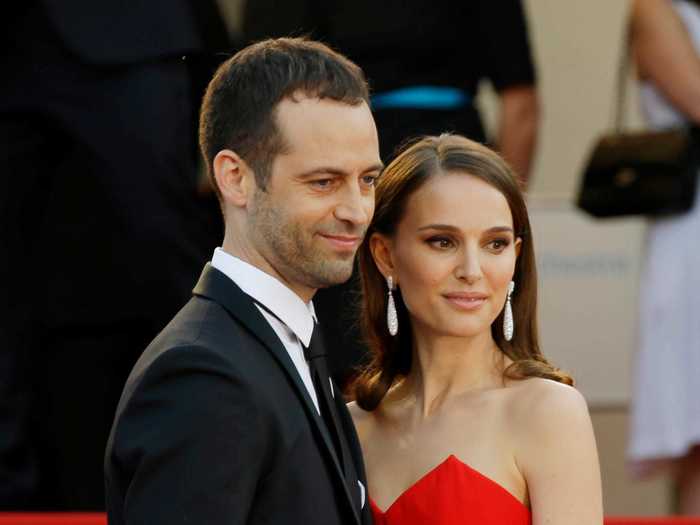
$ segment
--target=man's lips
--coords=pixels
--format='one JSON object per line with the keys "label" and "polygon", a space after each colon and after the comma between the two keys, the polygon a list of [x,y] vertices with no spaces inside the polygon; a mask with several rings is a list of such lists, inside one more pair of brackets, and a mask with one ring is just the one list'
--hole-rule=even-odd
{"label": "man's lips", "polygon": [[345,250],[352,249],[356,248],[363,238],[359,236],[341,235],[319,234],[323,238],[327,240],[330,244],[336,248]]}
{"label": "man's lips", "polygon": [[475,292],[451,292],[451,293],[442,294],[452,305],[462,310],[467,310],[467,311],[476,309],[482,306],[488,299],[488,295],[483,293]]}

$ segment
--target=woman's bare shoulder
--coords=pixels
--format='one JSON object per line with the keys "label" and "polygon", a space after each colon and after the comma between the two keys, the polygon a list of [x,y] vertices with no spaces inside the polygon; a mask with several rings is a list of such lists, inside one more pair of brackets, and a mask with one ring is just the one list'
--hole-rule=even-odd
{"label": "woman's bare shoulder", "polygon": [[[513,395],[509,403],[512,416],[509,420],[509,430],[513,438],[516,463],[527,483],[534,511],[545,517],[544,521],[574,523],[600,523],[602,519],[602,506],[598,460],[594,432],[585,398],[577,389],[555,381],[537,378],[522,381],[513,388]],[[549,497],[540,497],[545,493]]]}
{"label": "woman's bare shoulder", "polygon": [[584,397],[576,388],[553,380],[542,378],[530,378],[512,383],[509,399],[509,408],[514,416],[521,416],[532,423],[538,424],[540,419],[550,421],[562,418],[566,419],[576,415],[588,417],[588,408]]}
{"label": "woman's bare shoulder", "polygon": [[[582,436],[593,436],[592,425],[586,401],[583,395],[574,387],[551,380],[540,378],[530,378],[519,382],[513,386],[507,408],[508,414],[507,423],[509,434],[514,438],[518,452],[516,456],[525,457],[528,462],[537,456],[541,460],[543,446],[570,440],[577,441]],[[558,446],[554,445],[548,450],[555,455]],[[594,439],[589,444],[594,446]]]}
{"label": "woman's bare shoulder", "polygon": [[517,389],[519,395],[525,394],[545,397],[571,396],[576,397],[581,395],[577,389],[564,383],[549,379],[538,377],[531,377],[529,378],[513,381],[509,384],[513,389]]}

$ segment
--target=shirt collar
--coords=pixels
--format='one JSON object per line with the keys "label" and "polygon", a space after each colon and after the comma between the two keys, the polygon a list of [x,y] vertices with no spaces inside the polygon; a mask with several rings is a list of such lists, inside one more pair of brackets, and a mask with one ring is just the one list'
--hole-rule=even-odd
{"label": "shirt collar", "polygon": [[309,346],[316,318],[313,302],[304,303],[301,298],[276,278],[254,266],[226,252],[221,248],[217,247],[212,258],[211,265],[231,279],[242,291],[267,308],[293,332],[305,347]]}

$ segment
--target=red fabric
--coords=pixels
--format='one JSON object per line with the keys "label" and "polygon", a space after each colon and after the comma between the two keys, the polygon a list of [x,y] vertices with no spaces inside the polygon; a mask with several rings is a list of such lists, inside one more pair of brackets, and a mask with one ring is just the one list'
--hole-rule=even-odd
{"label": "red fabric", "polygon": [[[105,514],[95,513],[0,513],[0,525],[107,525],[107,520]],[[644,518],[626,517],[607,517],[604,525],[700,525],[700,518],[648,517]],[[393,512],[389,522],[374,503],[370,500],[376,521],[376,525],[381,525],[398,522],[398,518],[393,518]]]}
{"label": "red fabric", "polygon": [[105,513],[0,513],[0,525],[107,525],[107,519]]}
{"label": "red fabric", "polygon": [[[0,525],[107,525],[107,520],[105,514],[97,513],[0,513]],[[700,525],[700,518],[649,517],[644,518],[634,517],[607,517],[604,525]],[[400,518],[394,516],[395,511],[390,510],[391,517],[387,518],[370,499],[374,516],[376,521],[375,525],[385,525],[398,523]],[[407,523],[421,523],[416,519],[411,518]],[[434,513],[434,519],[440,518],[440,513]],[[452,523],[471,523],[462,521],[453,521]],[[460,520],[466,519],[466,517],[459,515]],[[428,521],[423,523],[434,523],[434,521]],[[529,523],[529,515],[528,520],[521,523]],[[488,483],[494,483],[488,479]]]}
{"label": "red fabric", "polygon": [[501,486],[451,455],[442,463],[429,472],[400,495],[384,513],[370,498],[370,503],[376,525],[420,525],[429,524],[452,525],[529,525],[531,521],[530,510]]}

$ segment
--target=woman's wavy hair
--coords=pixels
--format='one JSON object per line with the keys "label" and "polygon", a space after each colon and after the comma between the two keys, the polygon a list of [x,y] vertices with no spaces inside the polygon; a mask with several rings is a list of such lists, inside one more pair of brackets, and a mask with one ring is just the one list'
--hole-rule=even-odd
{"label": "woman's wavy hair", "polygon": [[399,289],[394,294],[400,329],[398,335],[393,337],[389,334],[386,321],[387,297],[386,281],[376,265],[371,253],[369,241],[374,232],[392,237],[404,214],[407,199],[431,178],[457,172],[483,180],[505,196],[511,212],[516,236],[522,239],[513,279],[517,285],[512,297],[512,303],[515,331],[511,341],[505,341],[502,331],[503,311],[492,324],[492,335],[499,349],[514,362],[504,371],[504,379],[545,378],[572,385],[573,378],[549,364],[539,349],[536,313],[537,305],[537,278],[533,243],[527,209],[517,178],[509,166],[497,153],[482,145],[458,135],[443,134],[423,138],[405,148],[385,169],[377,184],[375,214],[364,241],[359,250],[359,265],[363,296],[361,311],[362,328],[371,353],[371,360],[349,388],[360,407],[366,410],[375,409],[391,387],[406,377],[412,367],[413,338],[409,316]]}

